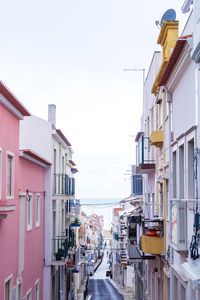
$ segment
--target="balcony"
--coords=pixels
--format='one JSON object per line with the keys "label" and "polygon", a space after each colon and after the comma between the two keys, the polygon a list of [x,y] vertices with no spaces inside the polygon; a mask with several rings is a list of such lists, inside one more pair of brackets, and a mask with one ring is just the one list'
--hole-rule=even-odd
{"label": "balcony", "polygon": [[163,253],[164,253],[164,239],[163,235],[164,233],[164,223],[163,219],[156,219],[152,218],[154,219],[143,219],[142,222],[142,229],[143,233],[141,237],[141,250],[145,253],[151,254],[154,255],[159,255]]}
{"label": "balcony", "polygon": [[80,200],[78,199],[70,199],[66,201],[65,208],[66,212],[66,216],[71,217],[79,216],[80,214]]}
{"label": "balcony", "polygon": [[155,131],[152,131],[151,135],[150,140],[151,145],[153,146],[153,145],[157,147],[162,147],[164,138],[164,135],[163,130],[159,130]]}
{"label": "balcony", "polygon": [[136,173],[138,174],[142,174],[149,173],[153,171],[155,171],[155,162],[152,158],[151,148],[150,144],[150,140],[149,137],[145,137],[143,133],[142,133],[136,141],[137,142],[136,151]]}
{"label": "balcony", "polygon": [[174,199],[170,201],[170,215],[171,225],[170,223],[171,228],[172,236],[171,235],[172,245],[176,250],[181,252],[183,251],[187,251],[187,202],[183,200],[179,199]]}
{"label": "balcony", "polygon": [[113,236],[114,240],[119,241],[119,235],[117,233],[113,233]]}
{"label": "balcony", "polygon": [[63,173],[55,173],[57,174],[53,174],[53,194],[56,195],[69,195],[69,179],[68,175],[67,175]]}
{"label": "balcony", "polygon": [[68,254],[68,250],[70,245],[68,238],[68,237],[63,236],[59,236],[52,239],[53,247],[53,253],[52,260],[52,264],[59,265],[65,264],[66,263],[66,259]]}

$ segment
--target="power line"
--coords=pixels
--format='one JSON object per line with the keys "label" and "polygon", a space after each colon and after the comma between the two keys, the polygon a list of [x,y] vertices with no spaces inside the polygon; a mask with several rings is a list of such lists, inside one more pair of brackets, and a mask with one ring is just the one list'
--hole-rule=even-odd
{"label": "power line", "polygon": [[106,205],[111,206],[118,204],[119,204],[119,202],[115,202],[113,203],[93,203],[87,204],[89,203],[85,204],[87,203],[81,203],[81,206],[106,206],[104,205],[108,206]]}

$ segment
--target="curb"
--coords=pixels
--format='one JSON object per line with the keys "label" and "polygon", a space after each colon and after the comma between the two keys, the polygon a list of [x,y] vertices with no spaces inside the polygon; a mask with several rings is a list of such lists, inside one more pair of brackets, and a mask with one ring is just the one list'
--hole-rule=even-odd
{"label": "curb", "polygon": [[[107,278],[111,281],[110,282],[112,285],[123,298],[125,300],[130,298],[126,298],[132,296],[128,293],[123,293],[120,291],[121,287],[117,286],[114,281],[114,280],[111,279],[111,278]],[[132,298],[135,299],[135,298],[136,297]],[[132,299],[131,297],[130,299]]]}
{"label": "curb", "polygon": [[123,298],[124,299],[125,299],[123,293],[120,292],[120,291],[113,281],[114,280],[111,280],[110,276],[108,279],[113,287]]}

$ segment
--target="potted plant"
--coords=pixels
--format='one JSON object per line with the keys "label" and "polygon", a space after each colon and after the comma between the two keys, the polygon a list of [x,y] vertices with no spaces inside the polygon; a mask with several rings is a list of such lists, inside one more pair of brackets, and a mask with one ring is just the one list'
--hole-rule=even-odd
{"label": "potted plant", "polygon": [[76,217],[73,223],[72,222],[70,226],[73,227],[80,227],[81,225],[80,221],[78,217]]}

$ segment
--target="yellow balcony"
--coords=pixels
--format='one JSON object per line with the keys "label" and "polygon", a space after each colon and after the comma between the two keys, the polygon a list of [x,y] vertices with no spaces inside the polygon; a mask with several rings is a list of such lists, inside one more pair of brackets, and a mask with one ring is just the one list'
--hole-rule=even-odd
{"label": "yellow balcony", "polygon": [[157,147],[161,147],[163,145],[163,141],[164,137],[163,130],[156,130],[158,131],[153,131],[151,134],[150,139],[150,143],[151,145],[155,145]]}
{"label": "yellow balcony", "polygon": [[155,237],[142,235],[141,240],[141,250],[145,253],[147,253],[155,255],[159,255],[163,253],[164,253],[164,238],[162,237]]}

